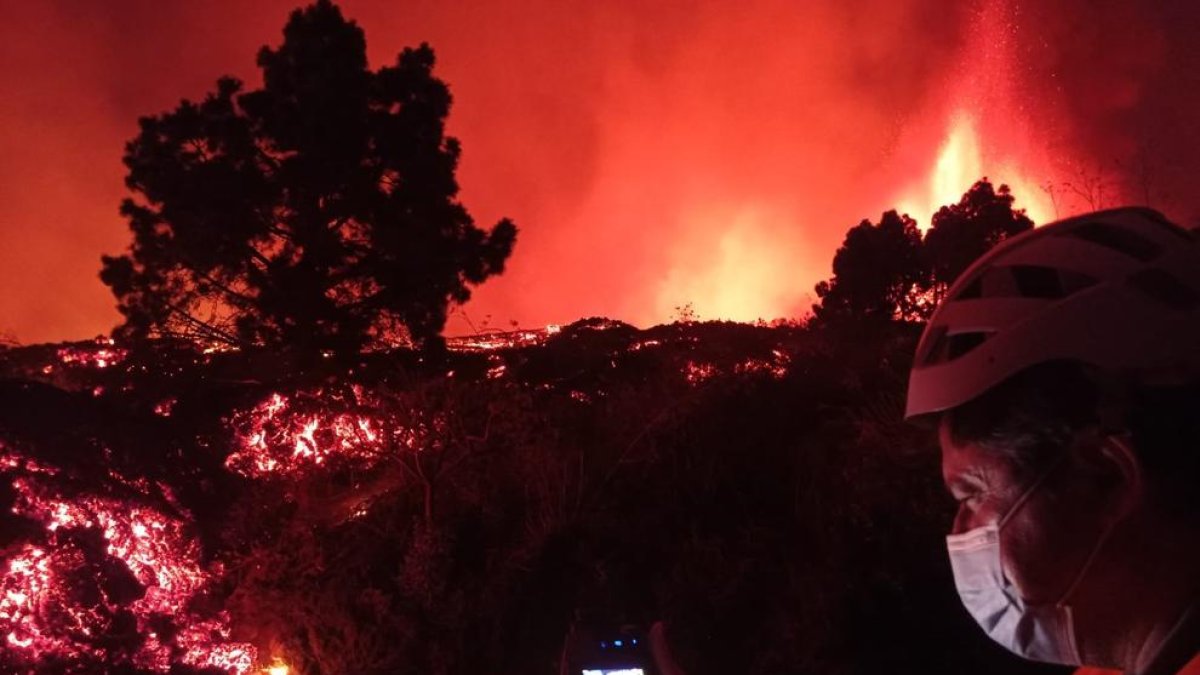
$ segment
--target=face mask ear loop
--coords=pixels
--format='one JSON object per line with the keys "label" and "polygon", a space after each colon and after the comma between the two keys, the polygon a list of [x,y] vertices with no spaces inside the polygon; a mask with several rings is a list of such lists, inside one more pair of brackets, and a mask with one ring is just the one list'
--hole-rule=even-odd
{"label": "face mask ear loop", "polygon": [[1057,604],[1058,606],[1062,607],[1077,589],[1113,532],[1119,522],[1119,518],[1112,518],[1106,526],[1089,554],[1080,570]]}
{"label": "face mask ear loop", "polygon": [[1019,510],[1045,481],[1046,481],[1056,468],[1064,462],[1067,457],[1067,453],[1063,452],[1051,463],[1043,473],[1039,475],[1019,497],[1004,515],[997,523],[997,530],[1002,529],[1005,525]]}
{"label": "face mask ear loop", "polygon": [[1066,602],[1077,589],[1101,551],[1104,545],[1114,529],[1117,521],[1113,520],[1104,530],[1073,581],[1056,605],[1060,606],[1064,606]]}
{"label": "face mask ear loop", "polygon": [[1055,606],[1066,615],[1067,628],[1065,637],[1075,663],[1082,663],[1075,632],[1072,607],[1066,603],[1078,588],[1116,527],[1119,519],[1112,519],[1103,531],[1074,579]]}

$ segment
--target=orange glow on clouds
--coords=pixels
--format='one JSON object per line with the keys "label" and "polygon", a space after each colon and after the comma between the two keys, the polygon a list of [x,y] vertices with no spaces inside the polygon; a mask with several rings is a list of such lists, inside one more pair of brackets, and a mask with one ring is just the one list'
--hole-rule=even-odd
{"label": "orange glow on clouds", "polygon": [[774,213],[766,209],[748,206],[733,210],[714,209],[685,218],[686,225],[697,233],[672,251],[659,287],[653,312],[645,320],[660,322],[681,313],[681,308],[690,304],[700,320],[713,318],[746,321],[783,316],[795,302],[794,265],[799,252],[790,249],[790,242],[776,234],[790,225],[786,214]]}
{"label": "orange glow on clouds", "polygon": [[[439,55],[436,72],[450,84],[455,99],[448,130],[462,141],[461,198],[481,225],[510,215],[522,231],[506,274],[477,289],[474,300],[446,327],[449,335],[468,333],[490,315],[489,327],[537,326],[601,314],[644,326],[670,320],[676,307],[691,303],[699,318],[766,319],[804,314],[848,227],[900,206],[926,226],[932,209],[957,199],[980,176],[1008,184],[1036,221],[1067,214],[1075,205],[1051,202],[1040,186],[1064,180],[1063,167],[1113,157],[1088,145],[1107,138],[1122,149],[1137,148],[1127,129],[1110,126],[1140,104],[1169,47],[1167,21],[1138,9],[1065,0],[1058,10],[1000,0],[948,4],[939,0],[765,1],[699,3],[428,2],[342,1],[341,6],[366,32],[372,68],[391,62],[402,47],[428,40]],[[116,0],[104,3],[17,3],[1,32],[0,82],[8,93],[0,102],[0,184],[7,187],[0,208],[0,330],[27,342],[84,338],[108,331],[118,318],[110,295],[97,279],[100,253],[118,253],[130,240],[116,209],[124,194],[121,147],[136,131],[136,119],[203,96],[223,73],[259,86],[253,55],[263,44],[278,44],[288,12],[303,0],[185,3]],[[1079,16],[1123,29],[1081,33]],[[1189,38],[1176,55],[1198,52]],[[1103,50],[1104,77],[1092,65]]]}

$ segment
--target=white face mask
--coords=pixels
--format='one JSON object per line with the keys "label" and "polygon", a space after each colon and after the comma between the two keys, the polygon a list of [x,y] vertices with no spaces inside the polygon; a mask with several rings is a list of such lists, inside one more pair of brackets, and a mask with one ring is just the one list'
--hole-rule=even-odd
{"label": "white face mask", "polygon": [[1112,528],[1111,524],[1106,528],[1081,569],[1058,602],[1047,604],[1031,604],[1024,601],[1010,580],[1004,575],[1000,545],[1000,531],[1067,455],[1063,455],[1040,476],[1018,499],[998,523],[982,526],[961,534],[947,536],[947,547],[957,590],[964,605],[975,620],[993,640],[1014,653],[1030,660],[1066,665],[1081,665],[1072,610],[1066,603],[1088,570]]}

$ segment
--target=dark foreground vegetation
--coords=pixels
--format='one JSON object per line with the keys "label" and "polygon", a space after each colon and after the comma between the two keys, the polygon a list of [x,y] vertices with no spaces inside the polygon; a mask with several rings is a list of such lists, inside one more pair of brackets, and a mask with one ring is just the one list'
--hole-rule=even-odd
{"label": "dark foreground vegetation", "polygon": [[[941,540],[953,508],[942,492],[934,437],[900,423],[907,364],[920,326],[894,323],[874,330],[683,322],[642,331],[614,322],[589,319],[537,339],[464,341],[440,361],[408,351],[302,364],[274,354],[202,353],[161,343],[129,353],[102,343],[0,351],[1,533],[7,567],[3,591],[22,593],[12,561],[41,550],[45,580],[35,600],[8,604],[0,626],[10,635],[0,661],[4,672],[230,672],[283,662],[299,673],[555,673],[564,636],[574,616],[666,622],[680,663],[693,675],[744,673],[1036,673],[987,641],[958,604]],[[121,547],[121,519],[154,512],[181,535],[141,563]],[[196,583],[173,585],[165,571],[191,569]],[[124,505],[116,515],[103,516],[104,504]],[[193,561],[171,568],[171,555]]]}

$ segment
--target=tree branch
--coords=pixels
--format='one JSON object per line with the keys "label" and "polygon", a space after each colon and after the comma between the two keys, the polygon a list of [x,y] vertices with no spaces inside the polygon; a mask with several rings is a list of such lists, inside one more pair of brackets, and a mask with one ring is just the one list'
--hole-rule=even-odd
{"label": "tree branch", "polygon": [[253,304],[257,299],[235,290],[214,278],[209,274],[195,269],[189,268],[191,272],[203,278],[203,280],[229,296],[248,304]]}
{"label": "tree branch", "polygon": [[168,305],[169,309],[177,316],[204,334],[211,339],[215,339],[230,345],[241,347],[246,346],[245,343],[236,337],[212,325],[202,321],[192,316],[189,312],[173,303]]}

